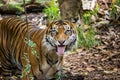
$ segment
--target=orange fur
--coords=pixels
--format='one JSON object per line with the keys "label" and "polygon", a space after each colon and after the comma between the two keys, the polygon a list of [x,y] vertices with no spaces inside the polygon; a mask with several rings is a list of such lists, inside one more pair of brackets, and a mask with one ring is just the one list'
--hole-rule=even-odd
{"label": "orange fur", "polygon": [[[54,21],[51,23],[49,23],[47,28],[43,30],[39,29],[38,27],[34,27],[29,24],[28,25],[27,27],[26,22],[19,20],[21,19],[15,18],[5,18],[0,21],[0,58],[2,69],[1,69],[3,77],[4,76],[9,76],[18,75],[18,73],[23,75],[22,80],[29,80],[29,79],[32,74],[35,78],[35,80],[42,79],[53,79],[57,71],[59,71],[62,64],[63,57],[64,55],[62,52],[69,50],[73,45],[75,45],[77,38],[76,28],[74,24],[68,21]],[[32,47],[27,44],[26,41],[26,40],[30,40],[29,39],[35,43],[37,45],[33,47]],[[29,63],[31,65],[30,70],[27,75],[26,75],[24,71],[26,69],[26,65]],[[38,58],[33,54],[33,50],[35,50],[37,53]],[[27,54],[28,58],[27,60],[25,57],[25,53]]]}

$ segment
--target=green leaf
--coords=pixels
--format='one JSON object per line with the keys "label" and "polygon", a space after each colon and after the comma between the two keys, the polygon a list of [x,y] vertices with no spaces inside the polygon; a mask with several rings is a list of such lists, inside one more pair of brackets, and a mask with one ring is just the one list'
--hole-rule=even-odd
{"label": "green leaf", "polygon": [[31,48],[36,47],[36,44],[32,41],[29,39],[30,40],[26,39],[25,42],[27,44],[29,45],[27,46],[33,47]]}

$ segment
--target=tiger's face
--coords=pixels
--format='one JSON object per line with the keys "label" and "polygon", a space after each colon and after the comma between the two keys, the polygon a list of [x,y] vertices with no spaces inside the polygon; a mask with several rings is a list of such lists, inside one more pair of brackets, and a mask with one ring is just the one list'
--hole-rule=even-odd
{"label": "tiger's face", "polygon": [[59,21],[55,21],[51,23],[48,25],[48,29],[47,29],[45,38],[46,42],[45,44],[48,50],[50,50],[55,49],[57,54],[60,56],[63,56],[68,49],[70,49],[74,44],[75,46],[75,44],[77,40],[77,36],[76,27],[74,23],[67,21],[63,20],[65,21],[60,20]]}

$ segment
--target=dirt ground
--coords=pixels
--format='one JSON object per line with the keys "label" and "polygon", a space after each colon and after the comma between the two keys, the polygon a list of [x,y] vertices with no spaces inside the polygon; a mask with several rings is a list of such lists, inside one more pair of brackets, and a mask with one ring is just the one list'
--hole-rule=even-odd
{"label": "dirt ground", "polygon": [[112,25],[105,25],[102,27],[96,28],[96,35],[101,41],[101,45],[94,46],[94,47],[87,50],[80,48],[68,55],[65,55],[64,58],[63,70],[62,74],[62,78],[59,80],[120,80],[120,24],[112,23],[110,24]]}
{"label": "dirt ground", "polygon": [[113,25],[105,26],[98,29],[97,30],[98,34],[96,35],[99,36],[102,42],[102,44],[94,47],[89,50],[82,50],[81,48],[77,50],[77,51],[72,54],[65,56],[64,61],[64,65],[65,72],[67,76],[64,80],[120,80],[120,25],[115,25],[115,24]]}

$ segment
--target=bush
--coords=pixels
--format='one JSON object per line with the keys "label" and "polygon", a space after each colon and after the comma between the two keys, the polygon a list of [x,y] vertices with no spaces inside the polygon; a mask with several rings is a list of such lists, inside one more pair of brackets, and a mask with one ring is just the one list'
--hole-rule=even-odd
{"label": "bush", "polygon": [[85,30],[83,26],[81,26],[77,28],[78,34],[78,47],[82,47],[87,49],[94,46],[96,43],[95,35],[94,28],[93,28],[89,26],[91,28],[86,29]]}
{"label": "bush", "polygon": [[50,6],[49,6],[45,9],[43,11],[48,17],[50,20],[55,20],[60,18],[59,10],[58,6],[59,5],[55,3],[54,0],[53,0],[51,1],[50,2]]}

